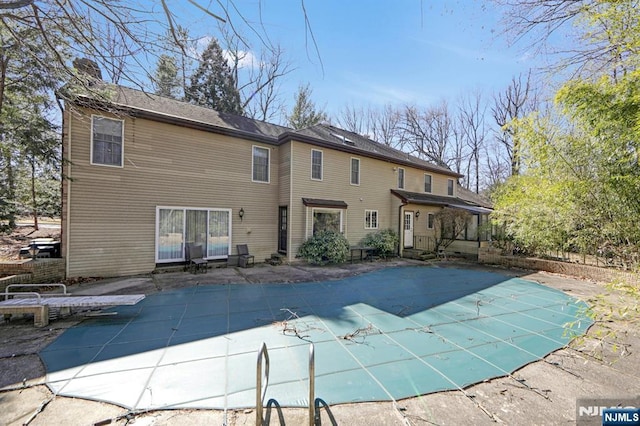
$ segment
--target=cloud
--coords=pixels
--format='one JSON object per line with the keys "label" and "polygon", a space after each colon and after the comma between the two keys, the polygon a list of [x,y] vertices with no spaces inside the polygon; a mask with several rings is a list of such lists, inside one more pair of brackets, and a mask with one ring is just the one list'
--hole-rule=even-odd
{"label": "cloud", "polygon": [[238,60],[238,68],[250,68],[254,69],[260,67],[260,62],[258,58],[250,51],[245,51],[239,50],[235,52],[227,50],[223,50],[223,56],[229,65],[233,66],[236,56]]}
{"label": "cloud", "polygon": [[[223,49],[223,57],[232,68],[233,66],[236,55],[238,59],[238,68],[241,69],[245,68],[254,69],[260,67],[260,61],[253,52],[240,50],[234,53],[233,51]],[[212,40],[212,36],[205,36],[196,40],[195,48],[189,53],[195,58],[200,58],[203,52]]]}
{"label": "cloud", "polygon": [[415,101],[417,92],[404,89],[396,86],[376,84],[372,84],[364,88],[363,94],[372,100],[382,104],[393,103],[391,104],[402,103],[411,103]]}
{"label": "cloud", "polygon": [[408,89],[396,84],[387,84],[363,79],[362,76],[352,75],[347,77],[347,83],[345,93],[348,93],[350,98],[362,99],[369,103],[381,105],[392,104],[409,104],[417,102],[420,96],[415,89]]}

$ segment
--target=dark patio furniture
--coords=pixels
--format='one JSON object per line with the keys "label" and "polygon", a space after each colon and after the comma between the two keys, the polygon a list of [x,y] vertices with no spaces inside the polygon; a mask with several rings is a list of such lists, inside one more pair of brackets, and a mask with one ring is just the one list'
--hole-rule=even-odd
{"label": "dark patio furniture", "polygon": [[191,269],[195,274],[199,271],[206,272],[207,267],[208,263],[204,258],[203,252],[202,245],[198,245],[191,243],[187,243],[185,247],[185,255],[187,262],[187,267]]}
{"label": "dark patio furniture", "polygon": [[50,238],[31,239],[29,246],[22,247],[18,255],[22,258],[32,257],[43,258],[61,258],[60,242]]}
{"label": "dark patio furniture", "polygon": [[350,249],[350,260],[352,264],[355,257],[357,260],[356,254],[359,254],[359,261],[367,260],[372,261],[374,253],[376,249],[374,247],[362,246],[351,246]]}
{"label": "dark patio furniture", "polygon": [[254,265],[254,255],[249,254],[249,250],[247,244],[241,244],[237,246],[238,262],[238,266],[245,268]]}

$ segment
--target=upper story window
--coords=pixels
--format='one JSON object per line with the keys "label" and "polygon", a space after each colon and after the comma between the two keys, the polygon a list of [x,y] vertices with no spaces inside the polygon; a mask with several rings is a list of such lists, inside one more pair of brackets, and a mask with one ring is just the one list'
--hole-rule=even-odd
{"label": "upper story window", "polygon": [[429,193],[433,192],[432,191],[432,176],[428,174],[425,174],[424,177],[424,192]]}
{"label": "upper story window", "polygon": [[123,139],[124,124],[123,120],[119,120],[93,115],[92,120],[91,160],[91,164],[95,164],[112,166],[123,167]]}
{"label": "upper story window", "polygon": [[360,160],[357,158],[351,158],[351,171],[350,176],[351,174],[350,183],[353,185],[360,185]]}
{"label": "upper story window", "polygon": [[315,150],[311,149],[311,179],[316,180],[323,180],[323,152],[319,150]]}
{"label": "upper story window", "polygon": [[454,180],[452,179],[448,179],[447,184],[447,193],[449,196],[453,196],[454,194]]}
{"label": "upper story window", "polygon": [[260,182],[269,183],[270,179],[269,168],[269,164],[270,150],[267,148],[257,146],[253,146],[252,169],[252,180],[255,182]]}
{"label": "upper story window", "polygon": [[365,229],[378,229],[378,211],[376,210],[365,210]]}
{"label": "upper story window", "polygon": [[398,168],[398,189],[404,189],[405,185],[404,181],[405,179],[405,169],[403,168]]}

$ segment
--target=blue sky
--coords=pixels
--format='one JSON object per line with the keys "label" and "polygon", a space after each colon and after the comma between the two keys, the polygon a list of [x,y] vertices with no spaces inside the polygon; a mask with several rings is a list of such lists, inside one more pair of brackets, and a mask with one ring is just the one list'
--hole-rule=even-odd
{"label": "blue sky", "polygon": [[[541,59],[528,54],[520,45],[509,47],[500,24],[500,11],[491,2],[476,0],[426,0],[394,1],[372,0],[308,0],[304,2],[313,35],[317,43],[318,53],[307,30],[300,0],[236,1],[238,8],[254,27],[266,34],[273,43],[280,43],[296,70],[288,75],[281,88],[286,99],[291,105],[299,84],[310,83],[315,103],[330,114],[337,114],[347,105],[358,107],[412,104],[420,106],[435,104],[442,99],[453,101],[465,92],[479,90],[488,95],[507,87],[512,77],[536,67]],[[193,36],[217,35],[212,18],[201,14],[189,25]],[[253,39],[256,47],[260,44],[237,16],[231,20],[242,33]],[[208,7],[215,12],[220,8],[215,2]]]}

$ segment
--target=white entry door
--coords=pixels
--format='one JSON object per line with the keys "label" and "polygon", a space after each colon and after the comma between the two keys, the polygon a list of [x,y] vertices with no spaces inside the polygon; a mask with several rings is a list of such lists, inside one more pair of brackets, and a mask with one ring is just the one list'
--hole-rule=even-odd
{"label": "white entry door", "polygon": [[413,226],[413,212],[404,212],[404,248],[413,248],[413,237],[414,233]]}

